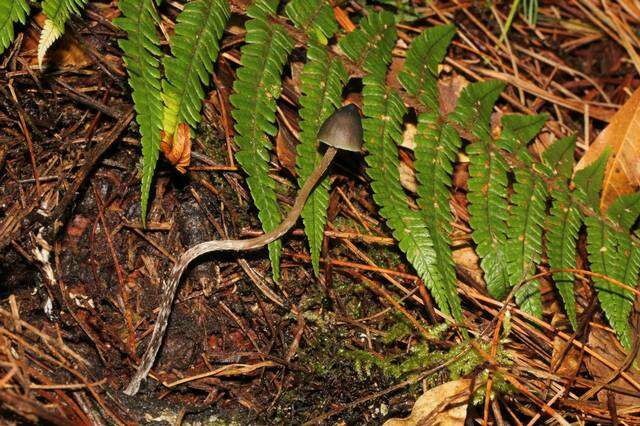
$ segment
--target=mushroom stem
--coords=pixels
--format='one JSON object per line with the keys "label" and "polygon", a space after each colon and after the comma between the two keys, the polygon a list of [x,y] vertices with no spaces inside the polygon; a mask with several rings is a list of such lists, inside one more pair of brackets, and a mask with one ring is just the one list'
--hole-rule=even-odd
{"label": "mushroom stem", "polygon": [[320,162],[307,179],[297,195],[292,208],[278,227],[269,232],[254,238],[237,240],[213,240],[200,243],[192,247],[182,254],[174,266],[164,288],[160,308],[149,344],[135,373],[124,393],[128,395],[134,395],[138,392],[141,381],[145,379],[154,363],[166,330],[177,288],[184,270],[196,258],[204,254],[220,251],[241,251],[258,249],[276,240],[285,234],[297,221],[308,197],[331,163],[337,152],[336,148],[329,145]]}

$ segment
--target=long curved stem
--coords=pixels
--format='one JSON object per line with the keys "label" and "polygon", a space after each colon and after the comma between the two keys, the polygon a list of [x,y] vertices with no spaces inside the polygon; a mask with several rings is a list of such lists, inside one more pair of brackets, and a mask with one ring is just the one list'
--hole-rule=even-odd
{"label": "long curved stem", "polygon": [[169,279],[166,283],[162,297],[160,308],[154,327],[150,342],[134,375],[124,392],[128,395],[134,395],[138,392],[141,381],[145,379],[154,363],[167,327],[176,292],[182,275],[187,266],[195,259],[204,254],[220,251],[241,251],[258,249],[283,236],[297,221],[308,197],[331,163],[337,152],[336,148],[328,147],[320,162],[308,178],[296,197],[293,207],[279,226],[270,232],[250,239],[234,240],[213,240],[200,243],[192,247],[182,254],[172,269]]}

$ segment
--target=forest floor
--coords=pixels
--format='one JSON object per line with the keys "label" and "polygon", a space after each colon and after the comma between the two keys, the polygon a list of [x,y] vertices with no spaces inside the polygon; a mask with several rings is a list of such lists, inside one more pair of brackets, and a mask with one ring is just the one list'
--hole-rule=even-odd
{"label": "forest floor", "polygon": [[[185,176],[161,159],[155,177],[146,228],[142,227],[140,206],[141,150],[126,73],[116,40],[124,34],[111,23],[118,14],[116,2],[89,2],[81,17],[73,17],[66,33],[49,51],[46,69],[39,69],[35,53],[44,17],[37,11],[18,32],[17,39],[0,59],[0,322],[0,417],[10,424],[28,424],[39,420],[53,424],[134,424],[164,421],[170,424],[299,424],[304,423],[379,424],[390,418],[408,416],[417,397],[432,386],[460,377],[486,378],[487,371],[510,370],[509,382],[496,380],[497,398],[470,405],[466,421],[493,424],[525,424],[537,420],[640,424],[640,372],[632,368],[593,297],[590,281],[581,278],[575,287],[582,329],[573,333],[551,282],[542,280],[544,321],[534,321],[512,306],[509,336],[499,336],[505,313],[502,302],[489,297],[471,248],[466,214],[466,163],[455,165],[453,203],[458,213],[454,252],[465,316],[478,339],[464,350],[459,328],[439,326],[443,322],[427,291],[394,242],[376,208],[364,171],[364,157],[342,157],[333,168],[329,215],[319,278],[314,277],[301,222],[285,237],[281,280],[274,284],[266,251],[204,257],[193,265],[183,279],[159,359],[138,395],[130,398],[122,393],[136,366],[154,322],[164,280],[178,256],[191,245],[211,239],[257,236],[261,228],[241,171],[235,162],[229,98],[243,38],[242,21],[237,13],[224,37],[193,149],[196,154]],[[539,152],[552,137],[576,134],[578,159],[639,84],[638,39],[621,36],[620,24],[640,30],[640,9],[634,1],[541,1],[535,28],[516,15],[505,42],[498,42],[511,2],[475,2],[453,0],[398,10],[400,42],[393,62],[400,67],[403,48],[423,28],[451,21],[459,28],[442,70],[443,107],[451,106],[465,83],[493,77],[508,82],[498,106],[502,112],[548,113],[551,118],[532,149]],[[279,203],[288,207],[295,196],[295,137],[282,130],[275,141],[271,173],[281,183]],[[295,55],[279,101],[278,122],[281,128],[295,127],[299,92],[296,69],[303,61]],[[406,189],[411,192],[413,153],[401,147]],[[167,22],[173,21],[179,10],[167,1],[160,9]],[[428,342],[414,327],[415,318],[430,331]],[[586,260],[584,239],[579,241],[579,263]],[[357,16],[357,9],[345,1],[344,10]],[[240,11],[246,2],[232,1]]]}

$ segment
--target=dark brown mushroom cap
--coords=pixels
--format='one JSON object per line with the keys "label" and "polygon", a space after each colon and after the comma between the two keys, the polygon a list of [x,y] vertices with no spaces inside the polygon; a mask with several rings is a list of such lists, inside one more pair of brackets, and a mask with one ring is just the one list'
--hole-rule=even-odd
{"label": "dark brown mushroom cap", "polygon": [[324,121],[317,135],[318,140],[323,143],[336,148],[349,151],[359,152],[362,144],[363,132],[361,120],[358,108],[355,104],[349,104],[337,110]]}

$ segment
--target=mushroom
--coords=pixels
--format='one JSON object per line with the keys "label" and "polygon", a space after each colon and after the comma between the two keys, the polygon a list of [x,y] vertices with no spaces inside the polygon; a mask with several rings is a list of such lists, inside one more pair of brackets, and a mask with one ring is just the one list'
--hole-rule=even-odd
{"label": "mushroom", "polygon": [[363,130],[358,108],[352,103],[335,111],[322,125],[317,136],[318,140],[328,146],[320,162],[309,176],[297,195],[292,208],[279,226],[270,232],[250,239],[232,240],[213,240],[200,243],[192,247],[182,254],[174,266],[164,288],[159,311],[154,327],[150,342],[134,375],[124,392],[128,395],[134,395],[138,392],[141,381],[145,379],[154,363],[165,332],[175,296],[182,274],[191,261],[204,254],[220,251],[238,251],[258,249],[274,241],[284,235],[297,222],[306,201],[311,192],[326,171],[339,150],[356,152],[360,151]]}

